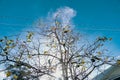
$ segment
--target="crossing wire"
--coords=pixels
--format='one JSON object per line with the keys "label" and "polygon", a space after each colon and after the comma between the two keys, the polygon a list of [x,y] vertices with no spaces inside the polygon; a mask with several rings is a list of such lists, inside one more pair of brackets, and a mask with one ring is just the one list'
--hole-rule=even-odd
{"label": "crossing wire", "polygon": [[[79,28],[79,30],[94,31],[115,31],[120,32],[120,28],[116,29],[118,28],[114,29],[108,28],[110,29],[102,28]],[[0,25],[4,25],[11,27],[23,27],[36,28],[32,26],[34,25],[27,25],[15,24],[2,23],[0,23]],[[3,26],[0,26],[1,27]]]}
{"label": "crossing wire", "polygon": [[[93,27],[95,28],[77,28],[80,30],[93,31],[115,31],[120,32],[120,28],[117,29],[116,27],[116,29],[112,28],[114,29],[107,27],[109,28],[97,28]],[[0,19],[18,19],[25,20],[29,20],[37,18],[37,17],[32,18],[34,17],[29,17],[15,16],[0,16]],[[4,23],[0,23],[0,25],[4,25],[11,27],[29,27],[27,26],[32,27],[34,26],[32,25],[28,25],[14,24]],[[0,26],[1,27],[3,26]]]}

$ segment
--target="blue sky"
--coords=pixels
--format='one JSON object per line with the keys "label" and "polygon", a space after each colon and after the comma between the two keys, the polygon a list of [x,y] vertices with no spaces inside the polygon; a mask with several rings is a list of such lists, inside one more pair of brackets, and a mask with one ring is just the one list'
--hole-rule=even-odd
{"label": "blue sky", "polygon": [[42,17],[43,18],[47,16],[49,11],[53,12],[57,9],[64,6],[67,6],[74,9],[77,13],[76,17],[73,20],[73,21],[76,26],[75,28],[79,30],[80,32],[84,32],[91,35],[97,34],[100,35],[104,35],[110,37],[114,38],[113,39],[111,43],[115,45],[117,51],[119,52],[120,46],[120,36],[119,38],[120,32],[120,0],[0,0],[0,37],[2,37],[5,35],[11,35],[20,33],[20,32],[25,30],[31,28],[30,24],[31,25],[38,19]]}

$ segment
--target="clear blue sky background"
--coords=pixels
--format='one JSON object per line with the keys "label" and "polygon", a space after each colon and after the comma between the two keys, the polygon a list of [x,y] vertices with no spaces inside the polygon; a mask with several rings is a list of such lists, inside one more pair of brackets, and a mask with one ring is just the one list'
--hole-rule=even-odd
{"label": "clear blue sky background", "polygon": [[82,31],[92,35],[93,34],[99,34],[111,37],[113,38],[113,39],[112,43],[117,47],[115,48],[120,49],[120,36],[119,38],[120,32],[120,0],[0,0],[0,37],[4,36],[5,35],[10,35],[19,33],[24,30],[28,28],[32,28],[28,25],[32,25],[34,21],[36,21],[38,18],[47,16],[47,15],[49,11],[54,11],[58,8],[59,8],[63,6],[67,6],[72,8],[76,10],[77,14],[78,15],[74,18],[74,22],[76,26],[76,28],[80,31]]}

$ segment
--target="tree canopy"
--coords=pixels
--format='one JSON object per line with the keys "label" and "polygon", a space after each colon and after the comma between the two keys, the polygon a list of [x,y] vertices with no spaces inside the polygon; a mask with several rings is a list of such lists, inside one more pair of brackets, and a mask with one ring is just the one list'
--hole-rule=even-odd
{"label": "tree canopy", "polygon": [[[100,67],[105,64],[111,65],[115,65],[116,61],[114,57],[104,56],[105,52],[105,50],[103,47],[105,42],[110,41],[113,39],[104,36],[95,38],[97,39],[90,43],[83,43],[81,40],[82,37],[80,33],[76,31],[72,28],[72,25],[66,24],[67,25],[62,25],[59,20],[55,20],[53,24],[52,25],[46,24],[41,26],[36,29],[36,31],[30,31],[26,32],[26,36],[22,35],[22,37],[16,36],[16,39],[10,39],[9,37],[5,37],[1,39],[0,40],[0,65],[4,65],[5,67],[4,71],[6,75],[6,79],[10,78],[12,80],[41,80],[45,77],[48,80],[54,80],[58,78],[60,79],[58,80],[90,80],[89,77],[95,69],[96,70],[100,71],[99,70]],[[117,61],[118,64],[120,64],[120,61]]]}

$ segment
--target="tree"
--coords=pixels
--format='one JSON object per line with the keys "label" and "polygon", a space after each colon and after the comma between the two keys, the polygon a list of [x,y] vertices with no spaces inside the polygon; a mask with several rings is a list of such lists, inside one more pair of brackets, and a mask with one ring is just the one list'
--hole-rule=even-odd
{"label": "tree", "polygon": [[55,74],[57,70],[61,74],[62,80],[85,80],[89,79],[89,75],[96,69],[100,67],[105,64],[114,65],[115,61],[114,57],[103,56],[104,54],[104,49],[101,47],[104,46],[104,42],[112,40],[112,38],[102,37],[98,37],[95,41],[90,44],[85,43],[81,43],[81,34],[77,32],[73,29],[71,25],[62,25],[59,20],[56,19],[53,25],[45,24],[44,26],[37,28],[36,32],[28,31],[25,38],[20,39],[20,37],[16,37],[18,38],[12,40],[7,37],[4,37],[4,38],[0,40],[0,65],[4,64],[6,69],[2,70],[6,72],[6,76],[7,78],[11,78],[11,80],[40,80],[43,76],[48,77],[48,79],[53,80],[57,78],[56,74]]}

